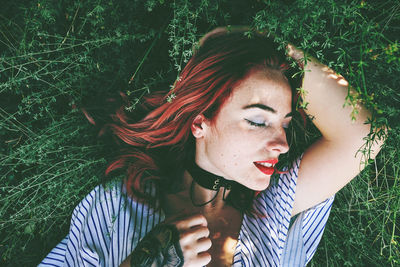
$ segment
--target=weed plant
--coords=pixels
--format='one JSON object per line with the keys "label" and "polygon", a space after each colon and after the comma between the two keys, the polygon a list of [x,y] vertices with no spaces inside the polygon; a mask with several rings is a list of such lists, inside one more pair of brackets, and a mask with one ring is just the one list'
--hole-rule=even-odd
{"label": "weed plant", "polygon": [[[355,103],[359,98],[372,112],[371,127],[376,129],[385,124],[390,127],[387,141],[376,159],[367,161],[368,165],[351,183],[338,193],[322,241],[310,266],[398,266],[400,262],[400,177],[400,126],[400,42],[400,4],[398,0],[366,1],[302,0],[296,1],[170,0],[128,1],[94,0],[82,1],[48,0],[2,2],[0,13],[0,207],[0,266],[35,266],[67,235],[72,210],[95,185],[114,179],[121,179],[120,175],[104,177],[106,162],[116,153],[110,138],[97,138],[99,128],[110,120],[109,115],[123,102],[127,112],[134,116],[136,106],[144,95],[152,91],[169,89],[192,54],[192,47],[203,34],[217,26],[248,25],[271,34],[283,49],[287,42],[293,43],[343,75],[358,92],[357,98],[349,96],[343,104],[354,106],[354,116],[357,111]],[[310,121],[304,130],[301,117],[297,115],[288,136],[292,155],[310,145],[320,134]],[[369,151],[368,146],[377,136],[370,135],[361,151],[367,158]]]}

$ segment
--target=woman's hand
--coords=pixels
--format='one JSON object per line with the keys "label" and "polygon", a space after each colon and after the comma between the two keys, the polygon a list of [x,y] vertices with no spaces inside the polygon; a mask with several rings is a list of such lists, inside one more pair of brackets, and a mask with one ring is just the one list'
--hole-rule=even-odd
{"label": "woman's hand", "polygon": [[184,267],[189,266],[204,266],[208,264],[211,260],[211,255],[206,251],[212,246],[211,241],[209,237],[210,232],[207,226],[207,220],[203,215],[199,214],[186,218],[182,220],[178,220],[171,223],[175,225],[178,230],[180,234],[180,240],[179,242],[183,253],[184,261]]}
{"label": "woman's hand", "polygon": [[[304,70],[304,77],[303,84],[310,79],[313,84],[318,80],[321,82],[327,82],[331,84],[331,86],[344,87],[349,85],[347,81],[345,80],[343,76],[335,72],[327,66],[321,63],[315,58],[308,55],[305,56],[304,52],[300,49],[297,48],[293,45],[289,43],[287,46],[287,54],[297,62],[300,67]],[[351,93],[356,93],[352,91]]]}
{"label": "woman's hand", "polygon": [[131,254],[121,263],[120,267],[145,266],[155,266],[160,267],[165,265],[170,266],[181,266],[185,267],[192,266],[206,266],[211,260],[211,256],[207,251],[211,246],[211,241],[209,237],[210,232],[207,226],[207,221],[205,217],[199,214],[181,219],[171,218],[151,230],[139,243]]}
{"label": "woman's hand", "polygon": [[303,58],[304,60],[304,55],[303,51],[297,48],[292,44],[288,43],[287,48],[286,46],[288,56],[289,56],[295,60],[303,69],[304,65],[302,63]]}

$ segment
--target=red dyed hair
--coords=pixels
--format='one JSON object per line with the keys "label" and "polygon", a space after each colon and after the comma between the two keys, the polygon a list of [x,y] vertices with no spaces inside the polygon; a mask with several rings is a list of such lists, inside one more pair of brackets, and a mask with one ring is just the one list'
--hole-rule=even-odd
{"label": "red dyed hair", "polygon": [[[113,117],[114,123],[105,126],[111,130],[113,134],[129,146],[121,151],[121,155],[107,166],[106,175],[115,170],[123,167],[127,168],[127,174],[125,182],[128,193],[133,197],[145,198],[149,200],[157,200],[145,188],[145,181],[153,180],[159,189],[170,193],[178,189],[183,177],[183,173],[188,162],[194,161],[195,140],[191,132],[191,126],[195,117],[200,114],[214,122],[220,108],[231,95],[234,88],[248,76],[254,69],[275,70],[282,71],[290,82],[291,78],[286,72],[289,68],[283,51],[278,51],[278,45],[268,38],[260,34],[254,32],[251,38],[245,35],[246,30],[216,30],[201,40],[201,44],[195,51],[193,56],[182,71],[172,90],[168,92],[156,92],[144,97],[144,101],[139,107],[145,114],[144,118],[131,122],[131,118],[124,111],[122,106]],[[255,191],[247,190],[242,186],[236,190],[239,200],[247,200],[235,204],[245,209],[251,204]]]}

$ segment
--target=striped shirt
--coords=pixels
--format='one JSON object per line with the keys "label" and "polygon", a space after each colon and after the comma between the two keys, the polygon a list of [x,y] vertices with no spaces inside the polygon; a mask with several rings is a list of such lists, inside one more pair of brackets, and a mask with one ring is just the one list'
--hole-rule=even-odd
{"label": "striped shirt", "polygon": [[[42,261],[38,266],[119,266],[130,254],[142,238],[155,226],[164,220],[165,216],[162,210],[158,211],[153,209],[144,203],[133,199],[127,196],[125,185],[121,182],[113,182],[104,187],[100,185],[93,189],[78,205],[73,211],[69,233]],[[291,218],[292,209],[294,201],[298,171],[301,158],[300,156],[286,174],[281,174],[279,180],[257,196],[254,201],[254,207],[257,212],[267,216],[250,216],[244,215],[233,260],[233,267],[246,266],[305,266],[311,259],[314,254],[319,243],[329,215],[334,196],[319,204],[299,214],[295,218]]]}

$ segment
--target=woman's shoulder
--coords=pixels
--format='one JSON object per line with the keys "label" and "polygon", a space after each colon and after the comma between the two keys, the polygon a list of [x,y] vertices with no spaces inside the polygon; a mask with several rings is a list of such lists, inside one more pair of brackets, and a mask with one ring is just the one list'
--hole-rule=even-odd
{"label": "woman's shoulder", "polygon": [[82,200],[77,206],[74,211],[74,213],[83,208],[85,211],[89,211],[89,209],[95,209],[97,215],[100,210],[109,217],[113,217],[118,216],[119,212],[124,212],[126,214],[132,212],[137,212],[138,208],[143,214],[143,210],[146,210],[146,214],[147,213],[154,209],[144,200],[139,199],[132,196],[128,195],[126,185],[122,179],[118,180],[109,181],[105,183],[99,184],[92,189]]}
{"label": "woman's shoulder", "polygon": [[[70,231],[68,237],[66,259],[68,261],[91,260],[86,257],[87,250],[95,253],[99,263],[103,263],[107,266],[115,266],[115,263],[121,263],[133,249],[140,240],[149,231],[163,219],[163,214],[153,209],[143,201],[128,196],[125,185],[123,181],[114,181],[103,184],[99,184],[90,191],[75,208],[72,215]],[[121,244],[127,244],[126,248]]]}
{"label": "woman's shoulder", "polygon": [[117,202],[118,202],[123,195],[123,185],[122,181],[114,181],[103,184],[99,184],[92,189],[81,201],[75,208],[74,213],[83,208],[85,211],[89,212],[93,208],[98,208],[100,207],[109,209],[108,208],[109,205],[113,206]]}
{"label": "woman's shoulder", "polygon": [[101,184],[94,187],[79,203],[73,210],[71,221],[71,229],[80,232],[91,232],[95,230],[99,234],[104,235],[107,239],[110,235],[110,230],[116,217],[117,217],[121,209],[120,206],[121,199],[123,195],[122,189],[123,185],[122,182],[111,182],[113,183]]}

